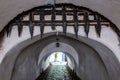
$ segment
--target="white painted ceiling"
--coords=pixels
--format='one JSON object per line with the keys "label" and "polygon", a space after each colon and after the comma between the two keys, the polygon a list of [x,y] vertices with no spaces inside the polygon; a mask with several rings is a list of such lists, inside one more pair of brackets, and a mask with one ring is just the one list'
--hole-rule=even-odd
{"label": "white painted ceiling", "polygon": [[[91,9],[98,12],[106,17],[110,20],[115,24],[116,24],[119,29],[120,29],[120,0],[56,0],[56,3],[72,3],[79,6],[83,6]],[[7,23],[15,17],[18,15],[16,14],[22,13],[22,12],[38,6],[50,3],[53,3],[54,0],[0,0],[0,31],[2,30]]]}

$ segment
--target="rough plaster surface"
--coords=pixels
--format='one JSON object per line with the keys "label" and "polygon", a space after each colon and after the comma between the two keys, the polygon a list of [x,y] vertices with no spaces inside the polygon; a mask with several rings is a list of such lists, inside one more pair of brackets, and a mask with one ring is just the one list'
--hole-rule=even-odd
{"label": "rough plaster surface", "polygon": [[51,53],[58,51],[59,52],[64,52],[64,54],[66,54],[68,62],[68,66],[73,70],[74,69],[76,64],[79,65],[79,56],[75,49],[71,46],[67,44],[60,42],[58,43],[60,43],[60,47],[58,49],[56,46],[56,41],[55,43],[51,43],[49,44],[45,47],[44,48],[40,53],[38,61],[38,65],[40,65],[41,60],[43,64],[41,65],[43,65],[42,68],[45,68],[46,67],[46,63],[48,63],[46,60],[48,59],[45,59],[51,55]]}
{"label": "rough plaster surface", "polygon": [[[64,52],[69,54],[74,58],[76,63],[79,64],[79,62],[78,55],[76,51],[73,47],[68,45],[69,44],[61,43],[60,41],[60,47],[58,48],[56,47],[56,43],[52,43],[45,47],[42,51],[39,56],[38,65],[43,58],[44,57],[46,56],[44,55],[50,54],[50,53],[58,51],[58,52],[61,51],[59,52]],[[73,55],[73,53],[74,53],[74,54]]]}
{"label": "rough plaster surface", "polygon": [[[120,80],[119,73],[120,75],[120,65],[118,61],[110,49],[109,49],[103,45],[97,42],[86,38],[80,37],[77,40],[72,36],[68,34],[67,36],[61,36],[60,38],[60,42],[62,42],[68,44],[73,47],[77,52],[79,55],[79,64],[80,65],[76,64],[76,68],[75,72],[77,72],[77,75],[83,79],[81,80]],[[47,37],[40,40],[39,41],[39,36],[34,37],[33,40],[30,39],[23,42],[18,45],[8,52],[8,53],[0,66],[0,78],[3,80],[34,80],[38,75],[41,68],[41,65],[37,65],[38,60],[39,56],[38,56],[41,51],[50,43],[55,42],[55,36],[49,36],[53,34],[48,34],[45,36]],[[54,33],[53,35],[55,35]],[[48,35],[48,38],[47,36]],[[12,62],[9,62],[10,61]]]}
{"label": "rough plaster surface", "polygon": [[[120,19],[120,1],[118,0],[56,0],[56,3],[72,3],[79,6],[83,6],[91,9],[98,12],[103,15],[109,19],[114,23],[116,24],[119,29],[120,29],[120,23],[119,25]],[[54,0],[10,0],[12,1],[6,0],[0,0],[0,32],[6,24],[17,15],[23,12],[24,11],[25,11],[38,6],[50,3],[53,3]]]}
{"label": "rough plaster surface", "polygon": [[[97,41],[103,44],[113,51],[114,53],[117,57],[120,62],[120,53],[119,55],[120,51],[120,48],[118,38],[115,32],[109,27],[104,26],[101,31],[101,35],[100,39],[99,37],[97,37],[96,33],[95,28],[91,26],[92,27],[90,27],[89,38]],[[17,31],[17,27],[15,25],[12,31],[11,36],[7,38],[6,36],[5,38],[2,44],[3,44],[1,48],[0,46],[0,63],[1,63],[3,59],[9,50],[13,48],[13,47],[21,42],[30,38],[29,29],[28,27],[24,27],[23,33],[21,37],[18,37]],[[48,33],[55,32],[57,31],[62,32],[62,27],[59,27],[59,25],[56,29],[56,31],[51,30],[51,27],[45,27],[45,29],[44,33]],[[82,36],[86,37],[84,31],[84,29],[81,25],[79,28],[79,33],[77,33],[81,36]],[[34,34],[34,36],[41,34],[40,33],[39,27],[35,27]],[[73,27],[69,27],[68,29],[67,27],[67,33],[72,33],[72,35],[74,35],[74,31]]]}

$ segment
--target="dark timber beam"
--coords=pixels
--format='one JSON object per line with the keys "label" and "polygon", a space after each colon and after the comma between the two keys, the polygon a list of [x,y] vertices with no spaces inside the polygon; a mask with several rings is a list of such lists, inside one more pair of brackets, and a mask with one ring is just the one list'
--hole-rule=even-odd
{"label": "dark timber beam", "polygon": [[[6,36],[10,36],[11,31],[13,26],[16,25],[17,25],[18,29],[18,36],[21,36],[22,32],[24,26],[29,26],[29,29],[31,37],[31,39],[34,33],[34,27],[36,26],[40,26],[40,30],[41,36],[42,38],[42,34],[43,36],[45,26],[51,26],[52,30],[55,30],[56,26],[62,26],[63,28],[63,32],[65,35],[67,31],[67,27],[74,26],[74,31],[76,38],[78,35],[79,26],[84,26],[84,30],[88,38],[89,30],[90,26],[95,26],[96,32],[99,37],[100,37],[101,31],[102,26],[105,25],[106,27],[109,26],[116,32],[119,37],[120,37],[120,30],[109,20],[103,16],[96,12],[86,8],[77,6],[70,4],[55,4],[54,6],[49,4],[50,5],[46,5],[34,8],[28,11],[22,13],[17,16],[7,24],[5,28],[4,28],[2,32],[4,32],[8,35]],[[50,15],[51,16],[50,20],[45,20],[45,16],[47,15]],[[56,15],[59,15],[63,18],[60,20],[56,20]],[[34,16],[36,15],[39,15],[40,16],[39,20],[35,20]],[[26,20],[22,19],[26,15],[28,15],[29,19],[30,20]],[[66,19],[70,16],[73,16],[73,19],[71,20]],[[82,19],[78,18],[81,16],[84,18]],[[93,17],[93,19],[90,19],[88,18]]]}
{"label": "dark timber beam", "polygon": [[73,24],[75,25],[74,28],[75,34],[77,38],[78,36],[78,17],[77,12],[77,8],[74,8],[74,15],[73,13],[75,23]]}
{"label": "dark timber beam", "polygon": [[40,13],[40,23],[39,21],[40,25],[40,29],[41,37],[42,38],[44,31],[44,26],[43,22],[44,18],[44,13],[42,9],[41,9],[39,13]]}
{"label": "dark timber beam", "polygon": [[52,9],[52,14],[51,12],[52,16],[52,20],[51,18],[52,24],[52,30],[55,30],[55,6],[53,6]]}
{"label": "dark timber beam", "polygon": [[88,12],[85,12],[84,17],[85,22],[85,26],[84,29],[85,27],[85,32],[88,38],[89,30],[89,19],[88,14],[89,16]]}
{"label": "dark timber beam", "polygon": [[30,16],[29,27],[31,37],[32,39],[34,31],[33,20],[33,16],[31,11],[29,18]]}
{"label": "dark timber beam", "polygon": [[22,33],[23,25],[22,27],[21,19],[19,17],[16,21],[18,28],[18,36],[20,37]]}
{"label": "dark timber beam", "polygon": [[97,18],[97,22],[96,31],[99,37],[100,37],[101,31],[101,24],[100,20],[101,22],[101,18],[98,14]]}
{"label": "dark timber beam", "polygon": [[62,16],[63,22],[63,32],[65,35],[67,30],[67,26],[66,15],[66,9],[64,4],[62,7],[62,12],[63,18]]}

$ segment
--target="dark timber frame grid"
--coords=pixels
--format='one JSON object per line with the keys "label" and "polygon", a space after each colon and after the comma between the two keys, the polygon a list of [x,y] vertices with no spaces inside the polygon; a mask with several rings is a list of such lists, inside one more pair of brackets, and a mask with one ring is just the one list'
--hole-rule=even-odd
{"label": "dark timber frame grid", "polygon": [[[7,32],[7,36],[11,36],[10,35],[13,25],[17,25],[18,29],[18,36],[21,36],[22,31],[24,26],[28,26],[31,36],[32,37],[34,33],[34,27],[36,26],[40,26],[41,38],[44,33],[44,27],[47,26],[51,26],[51,27],[54,31],[56,28],[56,26],[62,26],[63,28],[63,33],[66,34],[67,29],[68,25],[70,28],[70,26],[74,27],[74,31],[77,38],[78,34],[79,25],[80,26],[84,26],[84,30],[86,34],[87,37],[89,33],[89,28],[90,26],[94,26],[96,30],[98,36],[100,37],[101,31],[101,29],[103,25],[112,27],[112,29],[116,32],[119,37],[120,35],[120,30],[109,20],[103,16],[98,13],[91,10],[87,8],[81,7],[76,6],[71,4],[56,4],[54,5],[48,4],[46,5],[34,8],[28,11],[24,12],[20,14],[8,23],[6,27],[3,29],[2,33],[3,33]],[[51,19],[47,19],[46,16],[49,16],[50,18]],[[28,17],[28,19],[24,19],[27,15]],[[60,19],[57,19],[57,17],[58,15]]]}

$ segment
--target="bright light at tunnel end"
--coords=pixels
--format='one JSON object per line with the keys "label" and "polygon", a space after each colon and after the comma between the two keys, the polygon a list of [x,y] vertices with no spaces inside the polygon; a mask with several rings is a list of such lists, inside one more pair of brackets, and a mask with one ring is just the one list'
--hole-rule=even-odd
{"label": "bright light at tunnel end", "polygon": [[67,63],[66,59],[66,55],[62,52],[54,52],[49,56],[49,60],[50,64],[55,65],[66,65]]}

